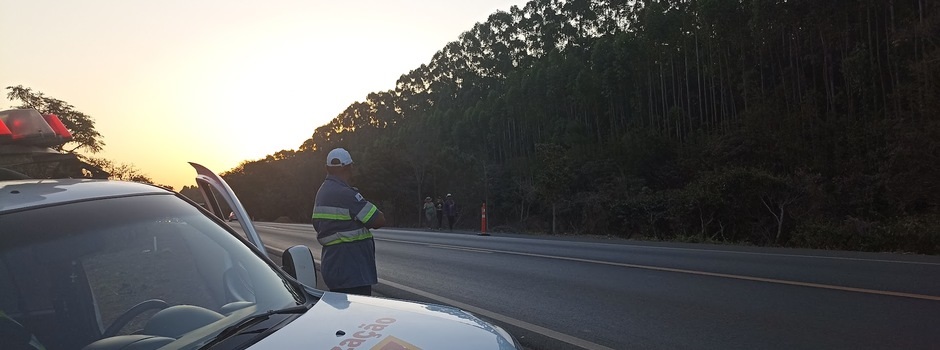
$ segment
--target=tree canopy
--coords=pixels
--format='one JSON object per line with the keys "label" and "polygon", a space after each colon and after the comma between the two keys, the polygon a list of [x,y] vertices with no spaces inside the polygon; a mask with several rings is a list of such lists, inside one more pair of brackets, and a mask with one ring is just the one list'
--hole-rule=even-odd
{"label": "tree canopy", "polygon": [[[81,164],[77,173],[89,177],[106,177],[117,180],[130,181],[154,184],[156,183],[132,164],[124,163],[116,163],[108,159],[81,154],[80,152],[99,153],[105,145],[102,135],[95,129],[95,122],[92,117],[77,110],[70,104],[64,101],[47,96],[43,93],[21,85],[7,87],[7,99],[21,103],[14,108],[34,109],[43,114],[56,114],[72,135],[72,139],[64,144],[52,146],[57,150],[72,154],[77,162]],[[41,167],[27,167],[32,176],[70,176],[75,175],[70,172],[64,174],[60,171],[49,172],[46,166]],[[173,190],[171,186],[156,184],[159,186]]]}
{"label": "tree canopy", "polygon": [[401,76],[392,90],[371,93],[313,132],[298,148],[246,163],[227,173],[239,195],[260,219],[284,215],[307,222],[314,193],[323,177],[322,160],[332,147],[347,147],[356,161],[356,182],[363,194],[377,202],[393,225],[415,225],[422,198],[453,193],[461,207],[459,226],[475,228],[481,202],[489,205],[488,221],[498,229],[565,232],[831,248],[940,252],[940,119],[940,39],[940,4],[924,0],[755,1],[751,0],[532,0],[524,6],[496,12],[439,50],[430,61]]}

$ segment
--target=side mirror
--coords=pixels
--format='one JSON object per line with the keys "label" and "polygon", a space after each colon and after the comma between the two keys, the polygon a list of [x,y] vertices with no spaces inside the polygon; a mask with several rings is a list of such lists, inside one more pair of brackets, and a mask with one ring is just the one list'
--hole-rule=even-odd
{"label": "side mirror", "polygon": [[282,255],[282,264],[285,271],[293,277],[305,285],[315,288],[317,287],[317,278],[314,260],[311,250],[307,247],[303,245],[295,245],[284,251]]}

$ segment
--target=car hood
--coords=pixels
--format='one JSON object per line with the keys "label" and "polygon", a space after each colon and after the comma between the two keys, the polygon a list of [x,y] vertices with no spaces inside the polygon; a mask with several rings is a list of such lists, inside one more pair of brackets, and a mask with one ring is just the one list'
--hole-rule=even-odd
{"label": "car hood", "polygon": [[250,349],[310,349],[314,348],[349,350],[422,349],[471,349],[475,350],[490,349],[516,349],[510,335],[500,328],[483,321],[471,314],[452,307],[326,292],[320,300],[307,312],[280,330],[253,345]]}

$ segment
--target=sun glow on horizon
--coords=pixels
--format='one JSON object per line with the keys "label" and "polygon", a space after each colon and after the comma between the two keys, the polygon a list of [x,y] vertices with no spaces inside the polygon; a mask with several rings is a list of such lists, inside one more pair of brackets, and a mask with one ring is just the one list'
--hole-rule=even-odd
{"label": "sun glow on horizon", "polygon": [[393,89],[398,77],[430,61],[435,52],[496,10],[526,3],[519,0],[487,0],[475,2],[420,1],[401,3],[373,0],[340,3],[334,2],[280,0],[231,3],[227,1],[135,3],[113,0],[93,4],[39,0],[0,5],[0,32],[18,34],[0,37],[0,46],[16,48],[23,55],[0,55],[0,67],[21,67],[17,70],[0,70],[0,85],[23,85],[67,102],[94,118],[106,145],[99,155],[119,163],[131,163],[157,182],[177,188],[193,183],[193,173],[186,161],[198,162],[217,172],[226,171],[247,160],[255,160],[285,149],[297,149],[318,127],[327,123],[353,102],[364,100],[368,93]]}

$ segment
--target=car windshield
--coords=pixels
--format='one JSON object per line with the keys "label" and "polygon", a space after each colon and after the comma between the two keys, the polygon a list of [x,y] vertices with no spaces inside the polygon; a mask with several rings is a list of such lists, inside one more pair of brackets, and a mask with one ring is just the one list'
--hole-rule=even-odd
{"label": "car windshield", "polygon": [[3,347],[38,349],[80,349],[102,339],[119,344],[135,342],[145,338],[153,344],[175,348],[195,348],[224,329],[249,316],[303,303],[302,297],[276,269],[260,258],[243,242],[191,204],[173,195],[146,195],[79,202],[0,214],[0,331]]}

